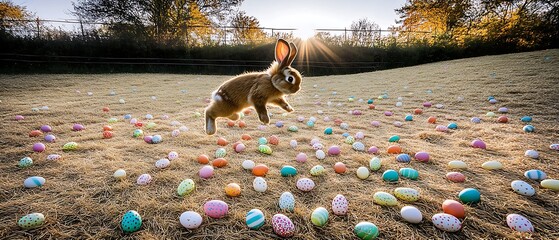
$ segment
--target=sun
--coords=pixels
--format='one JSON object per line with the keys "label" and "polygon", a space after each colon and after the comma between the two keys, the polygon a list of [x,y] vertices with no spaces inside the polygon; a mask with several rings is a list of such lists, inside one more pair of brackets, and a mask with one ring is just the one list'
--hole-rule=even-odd
{"label": "sun", "polygon": [[301,39],[301,40],[305,41],[315,36],[315,30],[311,28],[301,28],[296,30],[295,35]]}

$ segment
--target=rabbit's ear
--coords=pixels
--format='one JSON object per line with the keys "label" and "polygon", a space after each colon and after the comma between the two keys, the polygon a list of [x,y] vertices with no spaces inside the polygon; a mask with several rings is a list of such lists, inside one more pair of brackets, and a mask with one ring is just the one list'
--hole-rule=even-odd
{"label": "rabbit's ear", "polygon": [[289,57],[287,61],[288,62],[288,66],[290,66],[294,60],[297,55],[298,51],[297,48],[294,43],[290,42],[292,43],[289,43],[290,47],[290,53]]}
{"label": "rabbit's ear", "polygon": [[276,61],[280,64],[280,68],[283,68],[289,66],[290,62],[288,61],[291,54],[290,46],[287,41],[286,41],[282,39],[278,39],[275,50],[275,57]]}

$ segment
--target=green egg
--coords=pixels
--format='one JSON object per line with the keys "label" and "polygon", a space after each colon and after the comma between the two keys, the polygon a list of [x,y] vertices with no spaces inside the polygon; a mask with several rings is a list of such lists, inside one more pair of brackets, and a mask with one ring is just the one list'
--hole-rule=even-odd
{"label": "green egg", "polygon": [[19,219],[18,224],[22,229],[32,229],[37,228],[43,225],[45,220],[45,218],[43,214],[39,213],[33,213],[26,215]]}
{"label": "green egg", "polygon": [[375,239],[379,235],[379,231],[377,226],[372,223],[368,222],[359,222],[354,228],[354,232],[360,239],[367,240],[371,240]]}

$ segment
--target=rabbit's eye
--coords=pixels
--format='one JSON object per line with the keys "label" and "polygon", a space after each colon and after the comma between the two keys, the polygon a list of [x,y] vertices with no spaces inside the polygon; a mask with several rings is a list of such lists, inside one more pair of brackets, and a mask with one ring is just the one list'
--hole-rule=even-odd
{"label": "rabbit's eye", "polygon": [[289,83],[293,83],[294,81],[294,77],[292,76],[286,76],[285,80],[289,82]]}

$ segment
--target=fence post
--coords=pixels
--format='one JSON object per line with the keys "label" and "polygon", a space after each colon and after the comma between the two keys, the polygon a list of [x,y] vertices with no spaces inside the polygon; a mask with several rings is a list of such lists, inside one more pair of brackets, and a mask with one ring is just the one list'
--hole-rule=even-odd
{"label": "fence post", "polygon": [[40,36],[40,20],[37,16],[36,21],[37,33],[37,37],[39,40]]}
{"label": "fence post", "polygon": [[85,35],[83,26],[83,22],[81,18],[79,20],[82,36],[85,40]]}

